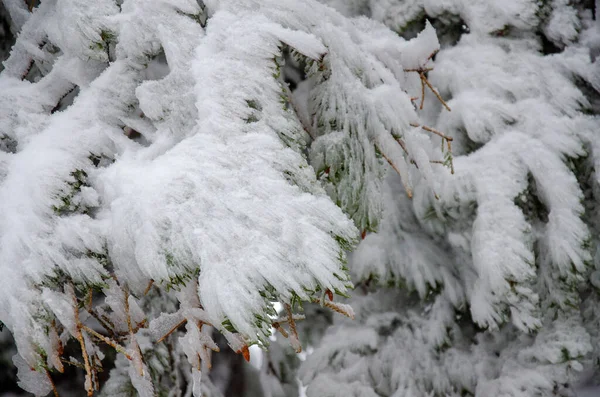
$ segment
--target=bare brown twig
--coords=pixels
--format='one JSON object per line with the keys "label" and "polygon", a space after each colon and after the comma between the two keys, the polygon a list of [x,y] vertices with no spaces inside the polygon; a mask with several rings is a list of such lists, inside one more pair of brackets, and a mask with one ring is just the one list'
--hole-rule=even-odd
{"label": "bare brown twig", "polygon": [[[418,74],[420,78],[421,82],[421,102],[419,108],[421,111],[424,107],[425,91],[426,86],[430,89],[445,108],[449,111],[451,111],[450,108],[437,91],[430,83],[427,78],[426,73],[427,73],[435,69],[432,67],[421,66],[416,68],[408,68],[403,70],[408,73],[413,72]],[[430,61],[436,54],[439,50],[436,50],[429,55],[425,62],[426,63]]]}
{"label": "bare brown twig", "polygon": [[296,352],[299,353],[302,351],[302,348],[300,344],[299,345],[299,340],[297,331],[294,318],[291,307],[287,302],[284,306],[287,313],[289,328],[291,335],[298,341],[298,345],[296,348]]}
{"label": "bare brown twig", "polygon": [[187,319],[185,318],[182,320],[177,324],[171,328],[168,332],[158,339],[156,343],[160,343],[164,340],[170,335],[187,322]]}
{"label": "bare brown twig", "polygon": [[151,279],[148,284],[145,290],[144,291],[143,295],[147,295],[153,285],[154,281],[154,280]]}
{"label": "bare brown twig", "polygon": [[46,368],[45,373],[46,371],[46,375],[51,385],[54,396],[55,397],[59,397],[59,394],[54,382],[49,371]]}
{"label": "bare brown twig", "polygon": [[382,156],[390,165],[401,177],[402,183],[409,198],[412,198],[413,194],[411,187],[409,186],[402,176],[401,172],[390,158],[378,147],[377,148]]}
{"label": "bare brown twig", "polygon": [[418,128],[419,127],[426,131],[433,133],[441,137],[447,141],[453,141],[453,138],[444,134],[441,132],[430,127],[414,123],[410,123],[411,126],[414,127]]}
{"label": "bare brown twig", "polygon": [[126,351],[126,349],[114,341],[107,337],[97,332],[90,328],[85,325],[82,325],[82,329],[83,329],[88,333],[94,336],[115,349],[117,351],[125,355],[129,360],[133,359],[130,354]]}
{"label": "bare brown twig", "polygon": [[[420,73],[420,76],[423,83],[427,85],[444,107],[449,111],[451,111],[450,107],[446,103],[441,96],[430,83],[424,73]],[[421,108],[422,110],[422,105]]]}
{"label": "bare brown twig", "polygon": [[90,365],[89,358],[87,350],[81,329],[82,329],[83,325],[80,320],[79,315],[78,303],[77,298],[75,294],[73,285],[69,283],[71,297],[73,303],[74,317],[76,324],[76,338],[80,344],[86,373],[86,378],[85,385],[86,391],[88,396],[92,396],[94,392],[92,382],[92,369]]}

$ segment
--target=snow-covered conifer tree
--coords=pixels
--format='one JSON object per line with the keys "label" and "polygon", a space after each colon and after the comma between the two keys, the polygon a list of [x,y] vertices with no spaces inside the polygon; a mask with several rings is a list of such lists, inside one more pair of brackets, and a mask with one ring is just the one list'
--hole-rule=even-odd
{"label": "snow-covered conifer tree", "polygon": [[412,37],[429,20],[436,28],[443,49],[434,58],[428,78],[445,100],[450,111],[429,94],[419,115],[424,122],[452,138],[455,175],[442,168],[436,169],[437,201],[431,193],[431,183],[417,183],[412,201],[401,195],[397,176],[388,172],[385,188],[385,204],[380,231],[367,235],[350,259],[350,269],[357,287],[350,302],[358,316],[355,321],[335,321],[300,370],[310,396],[573,396],[578,383],[598,382],[600,258],[598,254],[598,152],[600,68],[597,59],[600,37],[593,2],[541,1],[484,1],[373,0],[358,2],[329,2],[348,16],[360,10],[405,37]]}
{"label": "snow-covered conifer tree", "polygon": [[[435,132],[421,119],[411,94],[426,82],[428,92],[439,93],[424,75],[440,45],[430,24],[412,40],[404,40],[383,24],[367,18],[351,19],[313,0],[46,0],[40,1],[4,0],[0,16],[4,36],[16,39],[0,75],[0,321],[12,332],[18,352],[13,358],[22,388],[36,395],[59,394],[59,375],[73,367],[82,368],[81,392],[111,396],[220,396],[225,388],[208,376],[219,333],[233,351],[248,359],[251,344],[267,348],[274,329],[298,352],[309,336],[317,342],[324,328],[313,327],[325,313],[353,317],[352,309],[336,300],[352,286],[346,266],[346,254],[362,236],[379,228],[385,202],[382,188],[387,168],[399,175],[405,197],[418,194],[421,201],[441,193],[435,170],[452,164],[449,150],[434,143]],[[277,370],[261,374],[264,395],[295,394],[294,362],[279,344],[269,351],[265,364],[278,360]],[[276,301],[285,309],[279,314],[273,309]],[[298,321],[314,314],[317,320]]]}

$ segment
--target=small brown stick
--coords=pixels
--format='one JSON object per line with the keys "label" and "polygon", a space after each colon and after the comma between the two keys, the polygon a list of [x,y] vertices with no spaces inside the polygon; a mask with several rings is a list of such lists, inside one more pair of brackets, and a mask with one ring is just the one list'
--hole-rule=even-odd
{"label": "small brown stick", "polygon": [[77,298],[75,294],[73,285],[69,284],[70,288],[70,292],[72,297],[73,303],[74,316],[76,324],[76,338],[80,344],[85,366],[86,374],[86,380],[85,384],[87,393],[88,396],[92,396],[94,391],[93,392],[92,379],[92,370],[90,364],[84,339],[81,330],[83,325],[80,320],[79,316],[78,303]]}
{"label": "small brown stick", "polygon": [[129,295],[128,290],[125,286],[123,289],[124,295],[124,306],[126,315],[126,319],[128,328],[130,335],[134,336],[133,335],[133,328],[132,326],[130,312],[128,299]]}
{"label": "small brown stick", "polygon": [[[306,317],[303,315],[298,314],[294,314],[292,318],[293,318],[293,320],[297,322],[298,321],[304,320]],[[280,318],[275,320],[274,322],[281,324],[287,323],[289,320],[289,318],[285,317],[287,318]]]}
{"label": "small brown stick", "polygon": [[439,49],[434,50],[429,56],[428,55],[427,61],[431,60],[439,51]]}
{"label": "small brown stick", "polygon": [[65,364],[77,367],[83,369],[85,369],[85,366],[78,362],[74,361],[68,360],[61,358],[61,362],[65,363]]}
{"label": "small brown stick", "polygon": [[133,359],[127,352],[125,348],[120,345],[109,338],[97,332],[90,328],[85,325],[82,325],[82,329],[83,329],[90,334],[101,340],[105,343],[112,347],[117,351],[125,355],[129,360]]}
{"label": "small brown stick", "polygon": [[[427,126],[414,123],[410,123],[410,126],[417,128],[421,128],[426,131],[430,132],[441,137],[442,139],[442,153],[443,149],[444,141],[446,141],[449,154],[452,156],[452,148],[451,143],[454,139],[437,130]],[[450,164],[451,174],[454,174],[454,168],[452,158],[451,156],[449,162]],[[429,161],[433,163],[445,164],[445,162],[437,161]]]}
{"label": "small brown stick", "polygon": [[137,364],[143,360],[143,356],[138,343],[137,342],[132,324],[130,312],[130,308],[128,299],[130,295],[129,296],[129,291],[126,285],[122,287],[124,295],[124,305],[127,323],[129,332],[129,336],[131,341],[136,347],[134,354],[138,356],[139,360],[132,360],[136,367],[140,376],[144,376],[143,366]]}
{"label": "small brown stick", "polygon": [[151,279],[148,284],[143,294],[144,296],[147,295],[153,285],[154,281],[155,280]]}
{"label": "small brown stick", "polygon": [[[290,333],[292,334],[298,343],[299,343],[299,340],[297,331],[295,323],[293,316],[292,310],[290,305],[286,303],[284,306],[287,313],[288,320]],[[300,353],[302,351],[302,347],[299,345],[296,349],[296,353]]]}
{"label": "small brown stick", "polygon": [[[71,365],[78,368],[85,369],[85,367],[83,364],[79,363],[76,361],[66,360],[63,358],[61,358],[60,361],[68,365]],[[99,372],[103,372],[104,370],[100,367],[94,366],[94,371]]]}
{"label": "small brown stick", "polygon": [[97,312],[92,309],[87,311],[89,312],[88,313],[93,316],[104,329],[109,332],[114,336],[116,336],[116,335],[110,325],[104,319],[100,317]]}
{"label": "small brown stick", "polygon": [[378,149],[382,156],[399,175],[400,175],[402,183],[409,198],[412,198],[413,194],[412,190],[408,185],[402,176],[402,174],[395,164],[394,164],[390,158],[385,155],[385,153],[378,148]]}
{"label": "small brown stick", "polygon": [[433,133],[439,136],[448,141],[453,141],[453,137],[448,136],[441,132],[430,127],[423,125],[422,125],[415,123],[410,123],[410,126],[418,128],[419,127],[426,131]]}
{"label": "small brown stick", "polygon": [[112,331],[112,332],[116,334],[114,331],[115,327],[116,328],[112,321],[105,315],[104,314],[100,315],[95,311],[92,308],[92,310],[90,313],[95,317],[99,318],[101,317],[103,321],[107,324],[109,328],[106,329],[108,329]]}
{"label": "small brown stick", "polygon": [[93,373],[94,377],[93,379],[93,383],[95,386],[95,390],[99,390],[99,384],[98,373],[96,369],[102,365],[100,360],[96,352],[91,358],[92,360],[91,364],[93,369],[94,369]]}
{"label": "small brown stick", "polygon": [[51,376],[50,372],[46,369],[46,372],[45,370],[48,379],[51,385],[53,393],[55,397],[59,397],[59,393],[58,392]]}
{"label": "small brown stick", "polygon": [[412,72],[421,73],[428,72],[434,70],[431,66],[430,68],[416,68],[404,69],[404,72]]}
{"label": "small brown stick", "polygon": [[[452,151],[451,142],[449,139],[447,142],[449,155],[452,156]],[[454,169],[452,158],[451,156],[450,158],[451,174],[454,174],[455,170]]]}
{"label": "small brown stick", "polygon": [[[74,361],[72,361],[61,358],[61,362],[65,363],[65,364],[77,367],[83,369],[85,369],[85,366],[78,362]],[[103,372],[103,368],[95,366],[94,365],[94,370],[97,372]]]}
{"label": "small brown stick", "polygon": [[288,338],[289,335],[288,334],[283,327],[282,328],[279,322],[274,322],[272,325],[275,330],[279,331],[282,335],[284,338]]}
{"label": "small brown stick", "polygon": [[197,359],[197,363],[198,363],[196,367],[198,371],[201,371],[201,363],[202,361],[199,353],[196,353]]}
{"label": "small brown stick", "polygon": [[[354,315],[343,308],[344,307],[334,302],[332,302],[324,301],[324,306],[329,308],[343,315],[352,319],[354,319]],[[320,300],[317,299],[313,299],[312,302],[315,303],[320,303]]]}
{"label": "small brown stick", "polygon": [[59,336],[58,335],[58,331],[56,327],[56,323],[54,319],[51,323],[51,338],[56,338],[56,341],[58,345],[57,348],[57,353],[59,360],[55,364],[53,359],[52,361],[56,368],[60,373],[64,373],[64,365],[63,367],[60,359],[64,352],[64,347],[62,342]]}
{"label": "small brown stick", "polygon": [[89,310],[87,309],[92,307],[93,296],[93,292],[92,288],[89,288],[86,297],[86,310],[89,311]]}
{"label": "small brown stick", "polygon": [[164,335],[158,339],[156,343],[160,343],[164,340],[170,335],[177,330],[180,326],[184,325],[187,321],[187,320],[185,317],[184,319],[174,326]]}
{"label": "small brown stick", "polygon": [[396,140],[399,144],[405,153],[406,154],[408,155],[409,153],[406,147],[406,145],[404,141],[400,138],[396,138]]}
{"label": "small brown stick", "polygon": [[423,80],[424,74],[422,73],[420,73],[421,85],[421,101],[419,109],[422,110],[423,110],[424,105],[425,93],[425,87],[424,78]]}
{"label": "small brown stick", "polygon": [[429,88],[448,111],[451,111],[450,107],[446,103],[441,96],[429,82],[424,73],[420,73],[422,81],[429,87]]}

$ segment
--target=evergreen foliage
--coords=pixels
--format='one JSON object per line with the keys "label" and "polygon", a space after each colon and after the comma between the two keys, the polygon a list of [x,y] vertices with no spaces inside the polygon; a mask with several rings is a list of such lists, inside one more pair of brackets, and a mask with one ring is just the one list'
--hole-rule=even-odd
{"label": "evergreen foliage", "polygon": [[378,232],[367,235],[349,261],[357,288],[350,303],[359,316],[355,322],[335,321],[315,353],[302,365],[301,374],[310,396],[531,396],[573,396],[579,384],[598,381],[597,302],[598,245],[597,208],[598,180],[596,174],[598,115],[598,27],[591,2],[490,1],[362,1],[360,6],[329,2],[349,15],[358,8],[407,38],[428,19],[437,30],[443,48],[435,57],[430,79],[452,110],[448,113],[435,98],[428,98],[420,115],[425,122],[452,137],[455,176],[441,169],[436,174],[439,200],[433,199],[428,185],[416,185],[413,201],[400,196],[397,176],[388,174],[382,225]]}
{"label": "evergreen foliage", "polygon": [[303,0],[4,0],[0,8],[0,196],[0,334],[0,371],[14,363],[21,388],[35,395],[74,393],[107,396],[300,396],[322,397],[521,396],[574,396],[579,386],[600,384],[600,272],[598,206],[599,190],[600,33],[595,4],[587,0]]}
{"label": "evergreen foliage", "polygon": [[[345,258],[363,233],[377,229],[382,217],[381,188],[388,164],[400,174],[407,195],[412,195],[414,175],[409,171],[413,163],[432,185],[439,150],[423,125],[407,91],[420,81],[409,69],[426,69],[439,45],[434,29],[428,25],[414,40],[406,41],[380,23],[365,18],[351,19],[315,1],[156,0],[33,1],[5,0],[0,15],[16,38],[0,74],[0,318],[12,334],[19,352],[13,358],[22,388],[38,396],[59,390],[53,380],[72,366],[85,370],[80,387],[89,395],[219,395],[223,390],[201,373],[210,371],[213,352],[222,350],[212,337],[219,332],[233,351],[248,359],[250,345],[266,348],[275,329],[287,337],[293,350],[301,352],[301,310],[313,304],[352,317],[353,309],[332,299],[347,295],[352,285]],[[280,362],[275,372],[283,390],[294,390],[296,364],[284,347],[274,347],[269,354]],[[273,303],[280,303],[285,310],[279,319]],[[107,378],[98,374],[114,365]],[[293,93],[290,85],[294,72],[297,77]]]}

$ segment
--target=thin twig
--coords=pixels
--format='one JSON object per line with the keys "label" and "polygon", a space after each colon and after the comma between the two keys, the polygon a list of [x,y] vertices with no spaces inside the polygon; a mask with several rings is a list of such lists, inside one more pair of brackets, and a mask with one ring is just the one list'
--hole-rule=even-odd
{"label": "thin twig", "polygon": [[93,297],[93,291],[91,287],[88,290],[86,297],[86,311],[87,309],[92,307]]}
{"label": "thin twig", "polygon": [[127,288],[123,288],[124,296],[124,305],[126,317],[127,324],[130,335],[133,335],[133,329],[131,321],[130,311],[128,297],[129,299],[129,294]]}
{"label": "thin twig", "polygon": [[46,368],[46,372],[45,370],[48,379],[51,385],[53,393],[55,397],[59,397],[59,394],[57,390],[54,382],[49,371]]}
{"label": "thin twig", "polygon": [[408,155],[409,153],[406,146],[405,142],[400,138],[396,138],[396,140],[399,144],[405,153],[406,154]]}
{"label": "thin twig", "polygon": [[378,148],[378,149],[382,156],[399,175],[400,175],[402,183],[409,198],[412,198],[413,194],[412,190],[408,185],[402,176],[402,173],[392,161],[390,158],[385,155],[385,153]]}
{"label": "thin twig", "polygon": [[296,350],[296,353],[300,353],[302,350],[302,348],[299,342],[298,334],[293,316],[292,310],[290,305],[286,303],[287,304],[284,304],[288,319],[290,332],[295,339],[297,341],[298,345],[295,350]]}
{"label": "thin twig", "polygon": [[427,61],[431,60],[439,51],[439,49],[434,50],[429,56],[428,55]]}
{"label": "thin twig", "polygon": [[[343,308],[345,307],[341,305],[334,302],[330,302],[326,301],[323,304],[324,306],[329,308],[343,315],[352,319],[354,319],[354,315]],[[316,299],[312,299],[313,304],[314,303],[320,303],[320,300]]]}
{"label": "thin twig", "polygon": [[421,72],[420,74],[421,84],[421,101],[419,109],[422,110],[423,110],[424,105],[425,93],[425,85],[423,77],[424,76]]}
{"label": "thin twig", "polygon": [[92,370],[90,364],[84,339],[81,330],[83,325],[80,320],[79,315],[78,303],[77,298],[75,294],[73,285],[70,283],[70,292],[72,297],[73,303],[74,316],[76,324],[76,338],[80,344],[86,372],[86,379],[85,386],[88,396],[93,396],[92,379]]}
{"label": "thin twig", "polygon": [[136,360],[132,360],[136,367],[140,376],[144,376],[143,366],[138,364],[143,361],[142,353],[135,337],[135,334],[132,325],[129,302],[129,291],[127,285],[124,285],[122,289],[124,294],[124,305],[127,323],[130,339],[132,344],[136,347],[134,353],[134,354],[138,356]]}
{"label": "thin twig", "polygon": [[155,280],[151,279],[148,284],[143,294],[143,295],[147,295],[147,294],[150,290],[153,285],[154,281]]}
{"label": "thin twig", "polygon": [[423,125],[422,125],[415,123],[410,123],[410,126],[418,128],[419,127],[426,131],[433,133],[439,136],[448,141],[453,141],[453,137],[448,136],[441,132],[430,127]]}
{"label": "thin twig", "polygon": [[[294,314],[292,318],[293,318],[294,321],[300,321],[305,319],[306,318],[305,315],[298,314]],[[281,318],[277,319],[272,323],[276,323],[274,322],[281,324],[287,323],[289,320],[289,318],[287,317],[285,318]]]}
{"label": "thin twig", "polygon": [[452,157],[452,152],[451,141],[449,140],[447,141],[448,149],[448,150],[450,158],[451,174],[454,174],[455,170],[454,169]]}
{"label": "thin twig", "polygon": [[127,353],[126,349],[114,341],[107,337],[86,326],[87,325],[82,325],[82,328],[87,332],[92,335],[101,340],[105,343],[109,345],[119,352],[125,355],[129,360],[133,359],[129,353]]}
{"label": "thin twig", "polygon": [[272,324],[273,328],[281,333],[284,338],[288,338],[289,335],[288,334],[283,327],[282,328],[279,322],[273,322]]}
{"label": "thin twig", "polygon": [[174,326],[164,335],[158,339],[156,343],[160,343],[164,340],[181,326],[185,324],[187,321],[187,319],[185,317],[184,319]]}
{"label": "thin twig", "polygon": [[[65,364],[77,367],[83,369],[85,369],[85,366],[82,364],[78,362],[74,361],[72,361],[61,358],[61,362],[65,363]],[[98,372],[103,372],[103,368],[95,366],[94,365],[94,370]]]}
{"label": "thin twig", "polygon": [[434,70],[432,67],[426,68],[419,67],[421,68],[416,68],[404,69],[404,72],[412,72],[421,73],[428,72]]}
{"label": "thin twig", "polygon": [[90,315],[92,315],[105,330],[110,333],[114,336],[116,336],[116,334],[109,324],[92,308],[91,308],[87,310]]}
{"label": "thin twig", "polygon": [[447,104],[443,99],[441,96],[429,82],[427,78],[425,77],[424,73],[421,73],[421,77],[424,82],[436,96],[438,99],[442,104],[448,111],[451,111],[450,107]]}

